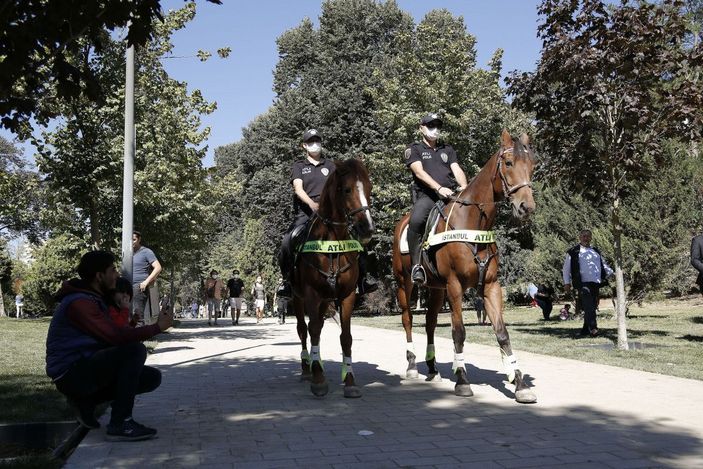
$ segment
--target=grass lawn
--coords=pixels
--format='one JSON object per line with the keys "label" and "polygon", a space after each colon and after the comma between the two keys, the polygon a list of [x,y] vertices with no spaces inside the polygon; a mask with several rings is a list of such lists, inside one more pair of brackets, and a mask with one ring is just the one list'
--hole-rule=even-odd
{"label": "grass lawn", "polygon": [[[694,379],[703,379],[703,301],[700,296],[630,307],[630,316],[627,322],[630,345],[645,344],[653,347],[623,351],[605,348],[617,341],[617,324],[612,305],[602,301],[598,323],[601,335],[596,338],[579,338],[578,333],[582,326],[582,320],[559,320],[543,321],[540,308],[522,307],[507,307],[504,314],[513,349],[647,371]],[[496,346],[496,354],[499,354],[495,337],[491,327],[477,325],[475,311],[464,311],[464,318],[468,342]],[[374,317],[354,317],[353,324],[397,330],[402,330],[401,315]],[[451,338],[450,314],[440,312],[436,333],[438,337]],[[413,333],[424,335],[425,318],[423,313],[414,315]],[[558,316],[558,310],[564,305],[556,304],[552,316]],[[424,357],[424,351],[417,351]],[[444,357],[445,362],[452,357]],[[467,363],[471,360],[467,355]]]}
{"label": "grass lawn", "polygon": [[45,373],[45,342],[50,318],[32,319],[19,319],[0,317],[0,380],[0,423],[41,422],[69,420],[73,419],[73,414],[66,404],[66,400],[57,390]]}

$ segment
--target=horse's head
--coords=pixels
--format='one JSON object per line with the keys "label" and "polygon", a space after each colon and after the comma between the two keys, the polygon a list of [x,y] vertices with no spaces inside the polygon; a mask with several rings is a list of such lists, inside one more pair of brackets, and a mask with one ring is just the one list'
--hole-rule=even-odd
{"label": "horse's head", "polygon": [[[327,182],[324,190],[321,199],[325,204],[329,204],[329,215],[323,213],[323,202],[320,207],[321,215],[329,216],[336,212],[344,215],[353,232],[363,244],[369,243],[375,228],[370,209],[371,185],[368,171],[363,163],[359,159],[352,158],[336,163],[336,169]],[[326,206],[324,212],[328,211]]]}
{"label": "horse's head", "polygon": [[496,174],[494,181],[494,192],[499,193],[511,203],[513,214],[517,219],[526,219],[535,209],[532,187],[532,177],[536,159],[530,145],[529,137],[523,133],[518,139],[513,139],[507,131],[503,130],[501,137],[501,147],[497,155]]}

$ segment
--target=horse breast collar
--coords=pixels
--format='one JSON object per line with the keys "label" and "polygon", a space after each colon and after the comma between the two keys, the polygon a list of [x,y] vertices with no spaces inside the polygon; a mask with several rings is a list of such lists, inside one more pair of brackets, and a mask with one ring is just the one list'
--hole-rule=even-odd
{"label": "horse breast collar", "polygon": [[309,252],[316,253],[322,253],[329,254],[349,252],[359,252],[363,251],[363,247],[359,241],[355,239],[349,239],[347,240],[314,240],[305,242],[298,252],[305,253]]}
{"label": "horse breast collar", "polygon": [[432,234],[427,241],[428,247],[450,242],[463,242],[483,244],[490,244],[496,241],[495,233],[493,231],[475,230],[450,230],[439,233]]}

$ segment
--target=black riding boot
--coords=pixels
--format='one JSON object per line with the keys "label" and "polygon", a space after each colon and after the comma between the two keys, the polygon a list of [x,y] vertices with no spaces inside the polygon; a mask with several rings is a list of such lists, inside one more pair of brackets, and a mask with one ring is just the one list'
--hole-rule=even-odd
{"label": "black riding boot", "polygon": [[424,269],[421,264],[421,235],[408,229],[407,237],[412,266],[411,277],[413,282],[417,284],[424,284],[426,281],[426,277]]}
{"label": "black riding boot", "polygon": [[375,282],[367,279],[367,275],[366,262],[367,255],[366,251],[361,251],[359,258],[359,277],[357,286],[359,293],[359,295],[363,295],[367,293],[370,293],[378,289],[378,284]]}
{"label": "black riding boot", "polygon": [[283,298],[291,299],[292,295],[291,281],[293,266],[293,262],[290,247],[290,233],[286,233],[283,237],[278,259],[283,281],[284,288],[279,295]]}

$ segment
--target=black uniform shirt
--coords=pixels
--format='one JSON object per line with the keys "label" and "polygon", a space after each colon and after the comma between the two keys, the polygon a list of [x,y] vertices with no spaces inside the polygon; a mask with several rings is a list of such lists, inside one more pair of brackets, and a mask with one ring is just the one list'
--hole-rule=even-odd
{"label": "black uniform shirt", "polygon": [[[303,190],[313,201],[317,202],[328,177],[335,171],[335,164],[330,160],[321,157],[320,162],[316,165],[312,163],[307,158],[295,162],[292,167],[291,178],[291,183],[296,179],[301,179],[303,184]],[[297,207],[295,211],[301,210],[309,215],[311,211],[308,205],[299,200],[298,196],[294,196],[295,204]]]}
{"label": "black uniform shirt", "polygon": [[[451,169],[451,164],[459,162],[455,151],[450,145],[440,144],[434,150],[423,142],[415,142],[406,149],[404,155],[405,163],[407,167],[419,160],[422,164],[423,170],[427,173],[440,185],[451,189],[457,184]],[[414,185],[417,190],[433,195],[435,194],[434,189],[427,187],[424,182],[420,181],[413,172]]]}
{"label": "black uniform shirt", "polygon": [[233,298],[237,298],[241,297],[241,293],[244,287],[244,284],[241,278],[230,278],[227,283],[227,287],[229,290],[229,296]]}

